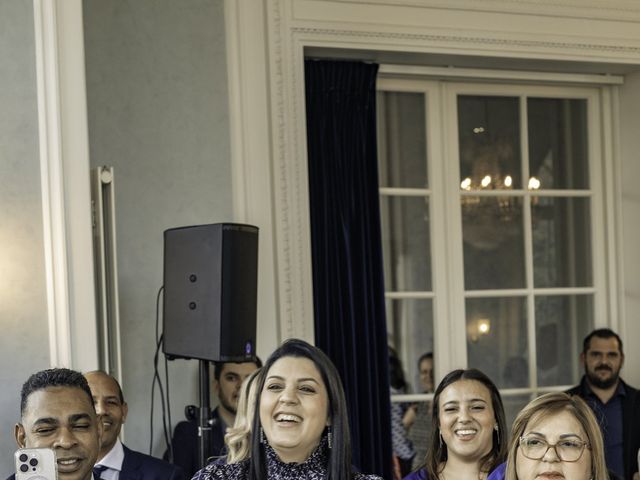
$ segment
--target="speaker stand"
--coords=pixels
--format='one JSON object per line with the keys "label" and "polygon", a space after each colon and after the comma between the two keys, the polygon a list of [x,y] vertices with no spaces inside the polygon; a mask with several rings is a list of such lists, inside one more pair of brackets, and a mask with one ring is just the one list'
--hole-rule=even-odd
{"label": "speaker stand", "polygon": [[199,401],[198,434],[199,438],[198,451],[200,469],[207,465],[208,454],[211,450],[211,446],[212,428],[210,422],[211,417],[210,402],[210,392],[209,369],[208,361],[203,360],[199,360]]}

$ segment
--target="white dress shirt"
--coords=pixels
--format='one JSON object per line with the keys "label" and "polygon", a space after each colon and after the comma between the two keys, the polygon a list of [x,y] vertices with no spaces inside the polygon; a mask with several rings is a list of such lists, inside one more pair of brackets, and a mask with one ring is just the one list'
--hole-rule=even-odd
{"label": "white dress shirt", "polygon": [[102,480],[119,480],[119,476],[124,459],[124,450],[121,441],[118,439],[112,448],[100,461],[96,463],[96,466],[101,465],[108,468],[102,472],[101,477]]}

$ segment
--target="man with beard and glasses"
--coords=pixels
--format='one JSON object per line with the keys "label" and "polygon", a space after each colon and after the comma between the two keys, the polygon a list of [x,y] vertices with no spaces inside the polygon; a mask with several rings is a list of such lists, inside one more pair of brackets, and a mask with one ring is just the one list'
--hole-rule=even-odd
{"label": "man with beard and glasses", "polygon": [[605,447],[605,456],[608,469],[625,480],[639,480],[637,457],[640,446],[640,392],[626,384],[619,375],[624,362],[623,346],[620,337],[610,329],[604,328],[592,331],[584,340],[580,359],[585,372],[580,384],[567,392],[581,397],[587,402],[594,412],[603,434]]}
{"label": "man with beard and glasses", "polygon": [[[211,422],[212,427],[210,451],[206,453],[206,458],[220,458],[226,454],[224,439],[227,427],[233,426],[235,419],[240,389],[242,383],[253,371],[262,366],[260,359],[256,357],[256,362],[234,363],[214,362],[214,372],[213,389],[218,399],[218,405],[211,413]],[[175,427],[172,439],[173,463],[182,467],[188,479],[205,465],[200,465],[198,453],[198,416],[196,407],[190,406],[186,408],[187,421],[179,422]],[[163,457],[166,461],[170,458],[168,450]]]}

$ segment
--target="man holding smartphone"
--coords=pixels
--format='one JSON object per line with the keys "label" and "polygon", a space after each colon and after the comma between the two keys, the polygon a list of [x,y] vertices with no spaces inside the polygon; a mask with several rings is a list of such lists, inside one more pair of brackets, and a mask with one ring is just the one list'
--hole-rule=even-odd
{"label": "man holding smartphone", "polygon": [[181,468],[159,459],[127,448],[119,439],[119,435],[128,413],[128,407],[119,384],[115,378],[102,371],[92,371],[84,375],[89,385],[96,411],[100,417],[103,428],[103,433],[96,471],[100,469],[99,478],[94,480],[181,480],[185,477]]}
{"label": "man holding smartphone", "polygon": [[41,371],[31,375],[21,389],[21,420],[15,427],[15,437],[19,448],[51,448],[56,452],[57,474],[59,480],[92,480],[93,468],[98,456],[102,426],[96,413],[88,383],[80,372],[62,368],[55,368]]}

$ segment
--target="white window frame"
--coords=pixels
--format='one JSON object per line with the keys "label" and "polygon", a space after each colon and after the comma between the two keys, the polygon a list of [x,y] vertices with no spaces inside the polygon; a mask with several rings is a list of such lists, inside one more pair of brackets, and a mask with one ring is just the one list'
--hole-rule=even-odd
{"label": "white window frame", "polygon": [[[611,178],[615,177],[615,159],[611,141],[613,126],[611,121],[615,107],[615,86],[623,82],[621,77],[609,76],[456,69],[381,65],[377,87],[379,91],[424,93],[428,159],[445,158],[442,162],[428,161],[429,189],[408,189],[380,188],[381,195],[429,195],[432,270],[432,292],[387,292],[385,298],[432,298],[434,313],[434,354],[436,380],[454,368],[467,367],[467,348],[465,302],[467,298],[514,295],[526,297],[530,383],[528,388],[502,390],[505,395],[528,394],[536,395],[545,391],[567,389],[567,385],[539,388],[537,384],[536,363],[534,296],[542,294],[592,294],[594,303],[594,327],[616,327],[618,295],[616,281],[617,277],[616,244],[608,237],[616,222],[606,214],[613,212]],[[518,96],[525,107],[527,97],[564,98],[580,98],[588,101],[589,161],[590,182],[588,191],[559,189],[538,191],[535,195],[567,197],[576,196],[590,198],[593,287],[533,289],[531,262],[526,262],[527,287],[522,289],[488,291],[465,291],[462,250],[453,246],[462,244],[462,227],[458,193],[454,202],[451,195],[445,200],[444,184],[459,185],[459,170],[457,128],[457,98],[459,94]],[[532,256],[530,210],[525,208],[524,228],[525,254],[528,258]],[[392,401],[412,401],[428,399],[433,395],[393,395]],[[527,132],[526,109],[520,108],[521,132]],[[532,195],[525,189],[513,190],[527,203]],[[523,165],[528,165],[528,145],[522,144],[521,151]],[[579,351],[575,350],[573,355],[577,362]],[[522,178],[528,178],[528,172],[523,171]]]}

